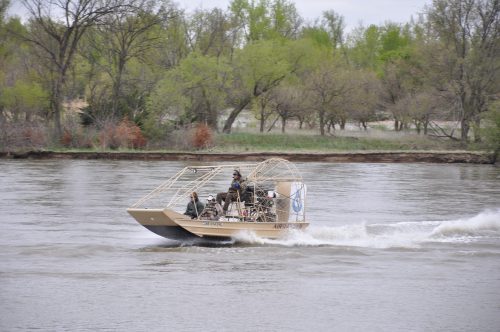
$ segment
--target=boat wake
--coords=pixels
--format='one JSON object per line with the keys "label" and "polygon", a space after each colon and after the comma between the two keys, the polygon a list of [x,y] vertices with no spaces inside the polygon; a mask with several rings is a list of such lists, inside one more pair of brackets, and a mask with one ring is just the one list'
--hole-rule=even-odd
{"label": "boat wake", "polygon": [[252,233],[242,233],[234,238],[236,244],[257,245],[300,246],[335,246],[381,248],[417,248],[426,243],[468,243],[490,238],[500,239],[500,209],[484,211],[475,216],[468,218],[444,221],[402,222],[390,224],[369,224],[365,223],[333,227],[325,226],[311,226],[305,231],[292,231],[286,238],[274,240],[259,237]]}

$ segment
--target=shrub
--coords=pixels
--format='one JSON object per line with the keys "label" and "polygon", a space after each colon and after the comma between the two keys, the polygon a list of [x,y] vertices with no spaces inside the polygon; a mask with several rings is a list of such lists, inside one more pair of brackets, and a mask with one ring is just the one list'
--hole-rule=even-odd
{"label": "shrub", "polygon": [[197,149],[200,149],[207,148],[213,145],[213,135],[212,131],[209,126],[205,124],[199,123],[195,128],[193,133],[192,136],[192,142],[193,146]]}
{"label": "shrub", "polygon": [[146,141],[139,126],[125,117],[121,122],[117,124],[110,122],[104,125],[104,126],[99,133],[99,143],[102,148],[110,148],[114,149],[121,148],[141,148],[146,145]]}
{"label": "shrub", "polygon": [[14,123],[4,123],[0,124],[0,149],[6,151],[25,149],[37,149],[45,147],[48,144],[49,140],[48,130],[44,124],[32,122],[16,122]]}
{"label": "shrub", "polygon": [[491,110],[487,113],[486,118],[486,125],[483,131],[485,135],[487,146],[490,149],[494,151],[497,156],[500,152],[500,102],[496,102],[491,106]]}
{"label": "shrub", "polygon": [[26,143],[26,145],[32,148],[43,148],[47,143],[47,137],[46,128],[35,124],[28,124],[28,126],[24,128],[23,133],[24,140]]}

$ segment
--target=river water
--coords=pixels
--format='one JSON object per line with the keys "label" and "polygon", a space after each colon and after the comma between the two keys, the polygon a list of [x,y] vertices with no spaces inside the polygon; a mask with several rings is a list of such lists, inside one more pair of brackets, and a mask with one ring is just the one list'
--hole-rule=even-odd
{"label": "river water", "polygon": [[159,237],[143,228],[126,213],[126,208],[185,165],[180,162],[95,161],[47,160],[41,161],[0,160],[0,331],[42,330],[47,331],[429,331],[500,331],[500,168],[492,166],[415,164],[350,164],[298,163],[308,187],[308,218],[312,224],[305,233],[293,233],[281,240],[267,240],[249,235],[224,243],[198,242],[179,243]]}

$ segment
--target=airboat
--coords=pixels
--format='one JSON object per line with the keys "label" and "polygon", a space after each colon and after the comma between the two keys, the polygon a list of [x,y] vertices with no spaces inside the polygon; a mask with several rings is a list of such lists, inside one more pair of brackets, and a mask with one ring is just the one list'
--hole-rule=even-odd
{"label": "airboat", "polygon": [[[251,233],[264,238],[280,238],[291,230],[304,230],[309,224],[306,220],[305,208],[306,200],[306,187],[296,166],[285,159],[273,158],[258,163],[248,164],[198,166],[187,166],[131,206],[127,211],[140,224],[149,230],[161,236],[172,239],[201,238],[225,239],[235,237],[242,233]],[[228,209],[225,213],[213,198],[217,193],[226,191],[233,170],[237,170],[243,175],[246,185],[230,204]],[[200,199],[205,205],[203,210],[195,219],[183,213],[192,192],[197,192]]]}

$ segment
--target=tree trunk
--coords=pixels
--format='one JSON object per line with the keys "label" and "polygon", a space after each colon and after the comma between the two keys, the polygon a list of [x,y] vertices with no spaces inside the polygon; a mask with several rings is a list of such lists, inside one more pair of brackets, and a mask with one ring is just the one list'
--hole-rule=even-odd
{"label": "tree trunk", "polygon": [[274,127],[277,121],[279,120],[280,116],[277,116],[276,118],[268,129],[267,132],[270,132]]}
{"label": "tree trunk", "polygon": [[218,131],[217,117],[217,113],[215,109],[210,103],[208,96],[207,98],[207,93],[205,89],[202,89],[202,93],[205,104],[206,111],[201,113],[203,114],[204,112],[205,116],[201,120],[206,123],[209,127],[216,131]]}
{"label": "tree trunk", "polygon": [[62,110],[61,112],[62,106],[62,82],[59,80],[57,80],[53,88],[52,95],[50,98],[50,102],[54,117],[55,131],[54,135],[58,143],[62,137],[62,131],[61,116]]}
{"label": "tree trunk", "polygon": [[480,122],[481,121],[479,116],[475,116],[477,117],[474,120],[473,132],[474,134],[474,142],[479,143],[482,141],[481,135]]}
{"label": "tree trunk", "polygon": [[464,118],[464,119],[461,120],[461,142],[463,143],[467,143],[468,139],[468,135],[470,127],[469,120],[468,120]]}
{"label": "tree trunk", "polygon": [[234,122],[237,117],[245,107],[249,104],[250,100],[250,98],[246,98],[236,107],[232,110],[228,118],[227,118],[223,128],[223,133],[227,133],[227,134],[231,133],[232,126]]}
{"label": "tree trunk", "polygon": [[262,133],[264,132],[265,124],[265,109],[261,104],[260,117],[260,133]]}
{"label": "tree trunk", "polygon": [[325,126],[324,115],[324,111],[320,111],[319,114],[319,118],[320,134],[321,136],[325,136]]}
{"label": "tree trunk", "polygon": [[121,89],[123,72],[125,64],[125,63],[121,57],[118,61],[118,63],[117,74],[113,84],[113,97],[112,95],[113,100],[111,101],[112,107],[111,117],[114,118],[118,117],[118,109],[119,103],[121,96]]}
{"label": "tree trunk", "polygon": [[395,131],[399,131],[399,122],[396,118],[394,121],[394,129]]}
{"label": "tree trunk", "polygon": [[341,130],[345,130],[346,120],[347,119],[341,119],[340,122],[340,128]]}
{"label": "tree trunk", "polygon": [[281,132],[284,133],[285,133],[286,121],[286,117],[283,117],[282,115],[281,120],[282,118],[282,123]]}

